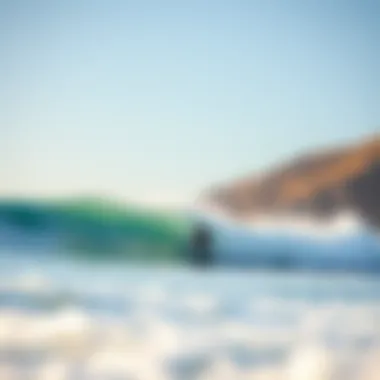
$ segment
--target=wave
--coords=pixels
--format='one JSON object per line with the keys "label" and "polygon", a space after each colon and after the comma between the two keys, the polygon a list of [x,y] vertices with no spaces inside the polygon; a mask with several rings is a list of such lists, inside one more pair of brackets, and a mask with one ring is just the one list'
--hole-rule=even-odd
{"label": "wave", "polygon": [[74,255],[96,258],[127,258],[131,260],[134,256],[150,260],[155,258],[173,260],[179,257],[186,241],[186,234],[189,230],[184,217],[176,212],[165,212],[132,206],[125,206],[100,199],[73,199],[75,200],[37,202],[33,201],[5,200],[0,202],[0,247],[6,247],[14,251],[27,251],[34,255],[43,252],[69,252]]}
{"label": "wave", "polygon": [[253,220],[234,221],[217,210],[210,210],[206,208],[191,209],[172,212],[159,212],[129,207],[125,208],[108,202],[76,200],[69,202],[37,204],[16,202],[0,203],[0,248],[12,255],[24,253],[30,256],[59,254],[76,258],[86,258],[105,261],[126,260],[127,262],[138,261],[146,263],[189,263],[190,253],[189,246],[192,228],[195,224],[200,223],[208,225],[213,237],[213,261],[216,266],[237,266],[251,268],[269,268],[293,270],[299,269],[348,270],[380,271],[380,242],[379,233],[371,228],[356,214],[348,211],[323,222],[307,215],[264,215]]}
{"label": "wave", "polygon": [[358,216],[351,212],[342,213],[327,221],[323,222],[309,216],[264,216],[255,220],[233,221],[221,214],[196,210],[191,213],[193,218],[207,224],[212,232],[215,239],[215,259],[219,264],[230,265],[258,266],[293,269],[331,269],[380,271],[380,238],[378,232],[371,228]]}

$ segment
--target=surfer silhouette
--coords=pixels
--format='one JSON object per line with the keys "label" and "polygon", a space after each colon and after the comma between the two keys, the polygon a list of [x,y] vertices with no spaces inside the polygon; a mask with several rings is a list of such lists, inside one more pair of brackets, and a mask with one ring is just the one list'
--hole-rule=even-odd
{"label": "surfer silhouette", "polygon": [[201,266],[205,266],[211,264],[212,260],[212,235],[210,230],[205,224],[199,224],[195,226],[193,234],[191,241],[192,261],[195,265]]}

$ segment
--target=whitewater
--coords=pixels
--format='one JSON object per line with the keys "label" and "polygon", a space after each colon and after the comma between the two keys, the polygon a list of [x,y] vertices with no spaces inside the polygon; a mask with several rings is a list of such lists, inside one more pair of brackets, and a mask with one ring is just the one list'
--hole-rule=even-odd
{"label": "whitewater", "polygon": [[380,271],[380,234],[355,213],[349,211],[340,213],[329,219],[321,221],[308,215],[266,215],[258,216],[254,219],[233,219],[218,210],[204,207],[189,212],[195,223],[201,222],[209,227],[213,234],[214,240],[215,263],[222,265],[242,265],[252,267],[274,267],[276,262],[283,263],[289,269],[358,270],[376,272]]}
{"label": "whitewater", "polygon": [[[184,265],[161,266],[154,265],[134,266],[109,259],[101,262],[88,262],[55,250],[52,245],[23,245],[15,250],[8,246],[0,251],[0,379],[5,380],[229,380],[234,379],[289,380],[379,380],[380,373],[380,280],[376,274],[369,275],[354,268],[369,268],[379,253],[377,234],[352,214],[343,214],[328,224],[321,224],[314,220],[268,217],[259,220],[238,222],[217,214],[203,211],[192,212],[193,221],[205,221],[214,232],[216,241],[216,265],[210,270],[200,270]],[[292,258],[286,271],[272,271],[267,265],[284,258]],[[349,268],[346,272],[325,271],[298,271],[299,267],[320,268]]]}
{"label": "whitewater", "polygon": [[258,272],[251,273],[229,270],[199,271],[186,267],[170,268],[123,267],[111,264],[99,266],[57,259],[42,263],[34,260],[14,262],[3,256],[1,264],[0,297],[0,379],[5,380],[100,380],[129,379],[152,380],[208,379],[333,380],[377,380],[380,374],[380,281],[374,277]]}

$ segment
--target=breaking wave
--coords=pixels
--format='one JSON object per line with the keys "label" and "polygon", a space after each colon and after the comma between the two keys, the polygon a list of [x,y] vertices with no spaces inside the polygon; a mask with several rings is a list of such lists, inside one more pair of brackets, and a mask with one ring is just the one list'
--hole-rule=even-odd
{"label": "breaking wave", "polygon": [[349,212],[340,214],[327,221],[322,221],[305,216],[267,216],[259,217],[254,220],[232,221],[220,214],[199,211],[193,214],[194,218],[208,224],[215,238],[215,259],[219,264],[230,265],[258,266],[295,269],[330,269],[376,271],[380,271],[380,234],[368,225],[358,216]]}

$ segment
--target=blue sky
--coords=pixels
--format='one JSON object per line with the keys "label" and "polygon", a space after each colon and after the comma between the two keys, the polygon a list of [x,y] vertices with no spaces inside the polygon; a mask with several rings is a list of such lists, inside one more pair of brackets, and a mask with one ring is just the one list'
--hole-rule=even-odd
{"label": "blue sky", "polygon": [[292,155],[325,145],[333,145],[365,137],[380,130],[380,76],[379,72],[380,4],[377,0],[315,0],[146,1],[110,0],[22,1],[0,0],[0,138],[2,179],[0,185],[1,193],[31,195],[108,194],[128,199],[163,202],[190,200],[201,190],[213,183],[265,168]]}

